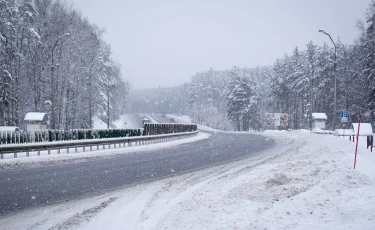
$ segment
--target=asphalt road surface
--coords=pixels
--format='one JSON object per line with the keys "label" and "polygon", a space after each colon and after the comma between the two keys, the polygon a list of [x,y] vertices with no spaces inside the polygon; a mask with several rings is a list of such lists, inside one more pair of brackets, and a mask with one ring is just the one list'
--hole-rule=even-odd
{"label": "asphalt road surface", "polygon": [[63,201],[71,200],[83,197],[105,193],[107,191],[184,173],[219,164],[230,162],[256,153],[273,145],[274,141],[258,135],[230,134],[219,133],[213,134],[210,139],[194,143],[182,145],[178,147],[126,155],[79,162],[75,162],[31,168],[0,170],[0,216],[15,213],[23,210]]}

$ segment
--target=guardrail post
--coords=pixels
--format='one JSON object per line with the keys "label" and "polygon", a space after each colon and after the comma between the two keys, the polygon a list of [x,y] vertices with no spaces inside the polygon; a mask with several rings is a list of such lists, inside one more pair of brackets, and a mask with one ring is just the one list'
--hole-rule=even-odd
{"label": "guardrail post", "polygon": [[40,156],[40,151],[37,151],[37,155]]}
{"label": "guardrail post", "polygon": [[60,149],[57,150],[58,154],[60,154]]}
{"label": "guardrail post", "polygon": [[97,150],[99,150],[99,145],[97,145]]}
{"label": "guardrail post", "polygon": [[83,147],[83,152],[85,152],[85,147]]}
{"label": "guardrail post", "polygon": [[17,158],[17,152],[14,153],[14,158]]}
{"label": "guardrail post", "polygon": [[52,154],[51,153],[51,150],[48,150],[48,155]]}
{"label": "guardrail post", "polygon": [[4,154],[1,154],[1,159],[4,159]]}
{"label": "guardrail post", "polygon": [[67,149],[67,153],[69,153],[69,146]]}
{"label": "guardrail post", "polygon": [[90,144],[90,151],[92,151],[92,146]]}
{"label": "guardrail post", "polygon": [[77,153],[77,147],[75,147],[75,153]]}
{"label": "guardrail post", "polygon": [[29,157],[29,152],[26,152],[26,157]]}
{"label": "guardrail post", "polygon": [[367,149],[370,147],[372,153],[373,140],[373,136],[371,135],[370,135],[368,136],[367,137]]}

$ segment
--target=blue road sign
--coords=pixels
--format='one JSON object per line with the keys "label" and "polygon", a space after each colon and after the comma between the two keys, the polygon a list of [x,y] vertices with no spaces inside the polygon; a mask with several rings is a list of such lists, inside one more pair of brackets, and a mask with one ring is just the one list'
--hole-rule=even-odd
{"label": "blue road sign", "polygon": [[346,112],[341,112],[341,122],[345,123],[348,122],[348,113]]}
{"label": "blue road sign", "polygon": [[342,112],[341,115],[342,118],[348,118],[348,113],[346,112]]}

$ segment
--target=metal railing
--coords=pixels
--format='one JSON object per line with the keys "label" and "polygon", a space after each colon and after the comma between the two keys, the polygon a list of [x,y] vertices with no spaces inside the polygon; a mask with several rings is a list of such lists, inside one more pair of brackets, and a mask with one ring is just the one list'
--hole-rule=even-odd
{"label": "metal railing", "polygon": [[0,146],[0,158],[4,160],[4,154],[14,154],[14,158],[17,158],[17,153],[26,153],[26,157],[30,157],[30,152],[36,152],[39,156],[41,151],[48,151],[48,155],[50,155],[52,150],[56,150],[59,155],[61,149],[66,149],[69,154],[70,149],[74,148],[76,153],[78,148],[82,148],[85,153],[87,147],[92,151],[94,146],[98,151],[100,145],[104,147],[101,149],[110,148],[113,144],[114,148],[118,147],[122,147],[136,145],[145,145],[147,144],[163,142],[171,140],[181,139],[181,137],[187,137],[196,135],[199,131],[194,131],[192,132],[188,132],[168,134],[143,136],[131,137],[117,138],[99,139],[89,140],[69,141],[36,143],[11,145],[6,145]]}

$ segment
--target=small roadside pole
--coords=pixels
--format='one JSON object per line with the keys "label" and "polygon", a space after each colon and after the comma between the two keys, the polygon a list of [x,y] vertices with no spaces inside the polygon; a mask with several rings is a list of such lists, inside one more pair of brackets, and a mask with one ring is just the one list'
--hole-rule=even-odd
{"label": "small roadside pole", "polygon": [[354,170],[356,167],[356,160],[358,149],[358,143],[360,130],[361,116],[360,114],[358,117],[358,127],[356,141],[357,139],[356,144],[355,156],[354,161]]}

